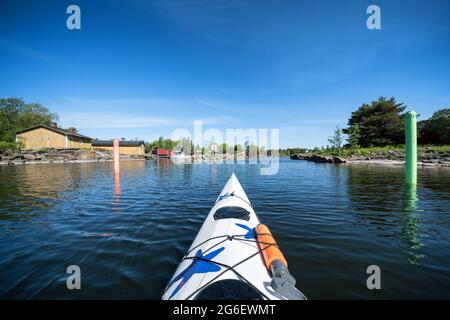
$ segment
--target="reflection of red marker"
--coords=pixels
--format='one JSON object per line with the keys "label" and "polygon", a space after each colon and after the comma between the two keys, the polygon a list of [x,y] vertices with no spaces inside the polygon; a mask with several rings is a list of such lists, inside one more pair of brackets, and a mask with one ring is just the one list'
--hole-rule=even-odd
{"label": "reflection of red marker", "polygon": [[114,234],[107,233],[103,233],[101,234],[96,234],[96,236],[107,237],[111,236]]}
{"label": "reflection of red marker", "polygon": [[114,166],[114,170],[115,174],[118,174],[120,171],[119,154],[119,141],[118,139],[114,139],[113,144],[113,152]]}
{"label": "reflection of red marker", "polygon": [[114,178],[114,192],[115,196],[120,196],[121,189],[120,188],[120,173],[115,173]]}
{"label": "reflection of red marker", "polygon": [[119,141],[118,139],[114,139],[113,144],[113,149],[114,169],[114,190],[115,200],[111,203],[114,204],[118,204],[121,190],[120,189],[120,167],[119,156],[120,158],[119,151]]}

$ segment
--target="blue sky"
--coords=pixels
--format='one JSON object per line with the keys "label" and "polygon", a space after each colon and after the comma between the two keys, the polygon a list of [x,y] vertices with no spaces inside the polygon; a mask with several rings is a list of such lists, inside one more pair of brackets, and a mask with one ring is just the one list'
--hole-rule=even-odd
{"label": "blue sky", "polygon": [[[169,136],[174,129],[182,127],[191,130],[194,120],[204,120],[205,128],[280,128],[280,147],[304,146],[309,147],[325,145],[336,125],[345,126],[350,113],[363,103],[382,96],[395,97],[426,118],[438,109],[450,106],[450,1],[362,1],[311,1],[208,1],[204,0],[162,1],[17,1],[0,2],[0,97],[20,96],[27,101],[40,102],[59,114],[61,126],[76,126],[81,133],[102,139],[121,137],[151,140],[161,135]],[[366,29],[366,8],[371,4],[380,5],[382,15],[382,30]],[[75,3],[81,7],[81,30],[67,30],[66,25],[66,7]]]}

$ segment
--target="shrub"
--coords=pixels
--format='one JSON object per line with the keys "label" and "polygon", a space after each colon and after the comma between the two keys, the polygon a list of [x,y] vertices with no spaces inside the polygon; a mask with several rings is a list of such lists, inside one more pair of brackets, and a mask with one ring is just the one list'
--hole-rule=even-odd
{"label": "shrub", "polygon": [[11,151],[15,151],[17,150],[17,146],[15,142],[1,141],[0,142],[0,153],[11,152]]}

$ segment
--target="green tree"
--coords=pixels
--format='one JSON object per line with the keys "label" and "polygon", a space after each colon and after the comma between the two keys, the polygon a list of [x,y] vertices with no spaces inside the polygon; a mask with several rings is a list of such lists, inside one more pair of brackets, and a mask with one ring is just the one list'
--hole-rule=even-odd
{"label": "green tree", "polygon": [[153,147],[151,143],[149,142],[145,142],[144,147],[145,145],[145,153],[151,153],[151,151]]}
{"label": "green tree", "polygon": [[330,137],[329,136],[328,141],[332,147],[338,151],[338,155],[340,155],[340,149],[341,149],[344,138],[343,137],[343,130],[338,127],[340,126],[337,126],[335,131],[334,132],[333,136]]}
{"label": "green tree", "polygon": [[433,123],[433,128],[440,136],[440,141],[438,141],[442,144],[450,144],[450,108],[446,108],[448,109],[442,109],[434,113],[431,119]]}
{"label": "green tree", "polygon": [[283,150],[279,153],[287,156],[291,156],[295,154],[302,154],[307,152],[309,150],[306,148],[289,148],[285,150]]}
{"label": "green tree", "polygon": [[54,121],[58,120],[58,116],[56,113],[52,113],[45,107],[38,103],[27,103],[23,100],[19,98],[7,98],[5,99],[0,99],[0,141],[14,142],[17,131],[40,124],[49,125]]}
{"label": "green tree", "polygon": [[264,146],[259,146],[258,148],[257,146],[257,151],[259,156],[265,156],[267,153],[267,151],[266,151]]}
{"label": "green tree", "polygon": [[247,157],[254,157],[258,155],[258,146],[257,146],[253,143],[247,143],[246,149],[245,152]]}
{"label": "green tree", "polygon": [[418,127],[420,132],[420,142],[428,144],[450,144],[450,108],[446,108],[437,111],[433,113],[432,117],[426,120],[422,121],[418,123]]}
{"label": "green tree", "polygon": [[223,154],[226,154],[229,149],[229,147],[226,143],[222,143],[219,147],[219,152]]}
{"label": "green tree", "polygon": [[357,123],[352,125],[349,127],[347,135],[348,135],[348,143],[350,147],[350,148],[355,149],[359,148],[359,143],[361,136],[359,125]]}
{"label": "green tree", "polygon": [[[162,144],[161,142],[162,148],[166,149],[171,150],[175,147],[178,142],[176,141],[174,141],[170,139],[163,139]],[[158,142],[160,142],[159,139]]]}
{"label": "green tree", "polygon": [[237,143],[234,147],[234,153],[237,154],[235,153],[240,153],[244,151],[244,147],[243,149],[242,145],[238,144]]}
{"label": "green tree", "polygon": [[178,145],[179,141],[175,140],[167,139],[161,136],[156,140],[149,142],[145,143],[145,149],[148,154],[154,148],[161,148],[165,149],[172,150]]}
{"label": "green tree", "polygon": [[156,143],[156,147],[159,148],[163,148],[164,144],[164,137],[160,136],[157,141]]}
{"label": "green tree", "polygon": [[180,151],[186,155],[192,155],[194,151],[194,146],[191,139],[189,138],[183,138],[179,141],[177,141],[172,150]]}
{"label": "green tree", "polygon": [[370,103],[372,104],[364,104],[357,110],[352,113],[350,118],[348,121],[348,128],[344,129],[344,133],[348,134],[351,127],[358,124],[360,131],[359,145],[363,147],[378,146],[382,146],[394,144],[400,144],[404,143],[404,111],[406,107],[403,103],[398,103],[394,98],[386,99],[385,97],[381,97],[377,100]]}

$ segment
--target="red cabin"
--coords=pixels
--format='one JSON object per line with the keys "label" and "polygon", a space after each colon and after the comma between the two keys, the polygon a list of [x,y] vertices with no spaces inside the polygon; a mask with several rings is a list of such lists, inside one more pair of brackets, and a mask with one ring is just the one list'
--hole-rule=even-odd
{"label": "red cabin", "polygon": [[153,148],[152,150],[152,154],[160,158],[170,158],[171,152],[169,149],[157,148]]}

